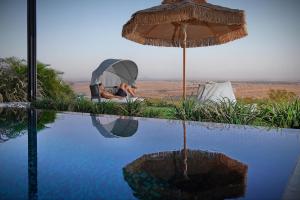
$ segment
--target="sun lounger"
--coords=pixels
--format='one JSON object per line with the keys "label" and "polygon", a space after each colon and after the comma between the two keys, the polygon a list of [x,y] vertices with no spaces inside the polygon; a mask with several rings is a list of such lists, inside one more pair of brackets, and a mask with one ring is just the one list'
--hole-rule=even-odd
{"label": "sun lounger", "polygon": [[117,98],[110,99],[102,98],[100,96],[99,87],[96,85],[90,85],[91,96],[91,100],[94,102],[108,102],[123,103],[139,101],[144,101],[144,99],[143,98],[135,97],[125,97],[121,99]]}
{"label": "sun lounger", "polygon": [[121,103],[125,103],[138,101],[142,102],[140,101],[144,101],[144,99],[143,98],[135,97],[125,97],[121,99],[117,98],[109,99],[104,98],[96,99],[92,99],[93,102],[108,102]]}
{"label": "sun lounger", "polygon": [[120,83],[125,83],[131,86],[134,86],[137,79],[138,73],[138,69],[137,64],[130,60],[114,59],[107,59],[100,64],[98,68],[93,71],[90,86],[91,96],[91,100],[95,102],[95,101],[100,102],[107,102],[126,103],[132,101],[142,101],[145,99],[133,97],[126,97],[122,99],[114,98],[116,99],[109,99],[101,98],[99,88],[98,86],[101,82],[106,91],[115,94],[116,86],[120,85]]}

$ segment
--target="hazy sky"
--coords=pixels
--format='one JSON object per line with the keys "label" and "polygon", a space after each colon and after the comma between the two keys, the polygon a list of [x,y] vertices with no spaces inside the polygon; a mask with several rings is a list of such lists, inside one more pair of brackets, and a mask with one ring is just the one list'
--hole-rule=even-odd
{"label": "hazy sky", "polygon": [[[122,25],[128,21],[132,13],[138,10],[154,6],[160,4],[162,0],[37,0],[37,25],[38,59],[43,62],[49,64],[54,68],[65,73],[64,78],[68,80],[89,80],[92,72],[104,59],[113,58],[131,59],[139,65],[139,79],[180,79],[182,66],[182,50],[178,48],[168,48],[145,46],[132,42],[121,37]],[[214,80],[220,79],[225,80],[274,81],[300,81],[300,11],[300,0],[210,0],[211,3],[245,10],[247,15],[248,29],[249,34],[246,38],[218,46],[187,49],[187,79]],[[16,56],[26,59],[26,0],[0,0],[0,57]]]}

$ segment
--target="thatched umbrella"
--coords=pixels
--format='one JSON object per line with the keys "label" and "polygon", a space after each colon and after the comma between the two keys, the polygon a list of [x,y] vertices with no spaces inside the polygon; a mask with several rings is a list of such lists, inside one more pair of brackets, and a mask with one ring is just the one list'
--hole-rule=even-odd
{"label": "thatched umbrella", "polygon": [[244,11],[217,6],[207,3],[206,0],[164,0],[161,5],[136,12],[127,23],[123,26],[122,36],[128,39],[141,44],[148,45],[171,47],[179,47],[183,48],[183,98],[185,99],[186,94],[185,79],[185,56],[186,48],[207,46],[223,44],[243,37],[247,35],[245,16]]}

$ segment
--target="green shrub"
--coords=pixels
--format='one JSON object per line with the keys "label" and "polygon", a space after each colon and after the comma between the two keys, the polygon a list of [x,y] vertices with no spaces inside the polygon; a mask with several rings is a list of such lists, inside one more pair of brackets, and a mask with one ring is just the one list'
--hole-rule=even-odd
{"label": "green shrub", "polygon": [[70,99],[65,100],[63,99],[57,100],[46,98],[47,99],[43,99],[35,101],[32,105],[36,108],[41,109],[50,109],[58,111],[84,112],[99,114],[117,114],[121,113],[120,110],[119,105],[113,102],[103,102],[95,103],[85,99],[69,100]]}
{"label": "green shrub", "polygon": [[273,102],[261,106],[260,120],[262,125],[266,125],[284,128],[295,128],[299,129],[300,127],[300,100],[298,99],[293,100],[295,101],[281,102],[276,102],[278,103]]}
{"label": "green shrub", "polygon": [[55,100],[48,98],[43,98],[45,99],[38,100],[32,103],[32,104],[35,108],[42,109],[49,109],[59,111],[64,111],[73,110],[73,108],[74,102],[73,102],[69,100],[65,100],[61,99],[59,100]]}
{"label": "green shrub", "polygon": [[100,102],[98,103],[94,103],[94,112],[92,113],[99,114],[115,114],[115,115],[119,113],[120,112],[117,104],[113,102]]}
{"label": "green shrub", "polygon": [[83,112],[94,113],[94,109],[95,109],[93,105],[93,102],[82,99],[78,100],[77,100],[73,102],[72,103],[72,108],[69,109],[69,110],[77,112]]}
{"label": "green shrub", "polygon": [[127,103],[121,104],[119,105],[120,113],[121,115],[130,116],[140,116],[142,112],[143,102],[142,102],[138,100],[135,101],[129,100],[128,99]]}
{"label": "green shrub", "polygon": [[218,103],[209,101],[199,103],[195,99],[190,99],[183,101],[175,107],[159,107],[147,106],[143,103],[138,101],[134,102],[130,101],[124,104],[118,104],[111,102],[92,103],[91,101],[84,99],[70,101],[47,99],[34,102],[35,107],[45,109],[52,109],[62,111],[88,112],[96,114],[108,114],[132,116],[139,116],[155,118],[177,119],[197,121],[235,124],[265,126],[272,127],[300,128],[300,100],[277,102],[269,101],[262,102],[259,104],[248,104],[241,102],[234,102],[224,99]]}
{"label": "green shrub", "polygon": [[195,99],[193,99],[191,98],[181,102],[178,106],[175,107],[175,117],[182,120],[198,120],[199,118],[197,114],[198,114],[197,109],[198,111],[198,104]]}
{"label": "green shrub", "polygon": [[143,117],[152,118],[159,118],[161,116],[161,112],[159,110],[153,109],[148,109],[144,112],[143,113]]}
{"label": "green shrub", "polygon": [[164,100],[160,99],[146,99],[144,103],[146,104],[144,105],[155,107],[174,107],[174,102]]}
{"label": "green shrub", "polygon": [[180,119],[185,120],[201,121],[222,123],[237,124],[252,124],[255,122],[256,118],[259,114],[259,111],[253,105],[249,105],[242,103],[238,102],[234,102],[227,99],[224,99],[218,102],[207,101],[199,103],[192,99],[188,99],[190,100],[183,101],[179,107],[176,107],[176,117]]}
{"label": "green shrub", "polygon": [[[7,102],[18,101],[27,101],[27,65],[26,61],[13,57],[8,58],[0,59],[0,93],[3,97],[3,101]],[[40,98],[47,98],[59,100],[60,99],[71,99],[75,97],[75,95],[70,86],[63,81],[60,76],[62,73],[50,68],[49,69],[49,65],[38,62],[37,67],[37,96]]]}
{"label": "green shrub", "polygon": [[217,103],[218,102],[206,102],[202,104],[198,107],[197,114],[199,120],[211,122],[225,123],[234,124],[245,124],[243,125],[255,124],[256,117],[259,115],[259,110],[254,105],[241,103],[239,102],[234,102],[227,99],[223,99],[223,100]]}
{"label": "green shrub", "polygon": [[171,119],[176,119],[175,114],[175,108],[171,107],[145,107],[141,115],[144,117],[154,118]]}
{"label": "green shrub", "polygon": [[0,93],[4,102],[22,101],[26,101],[27,82],[26,77],[17,73],[15,69],[8,65],[4,65],[4,60],[0,59]]}
{"label": "green shrub", "polygon": [[67,100],[74,99],[75,95],[73,91],[69,85],[62,80],[61,75],[64,74],[48,67],[50,66],[42,63],[38,63],[37,68],[37,77],[41,84],[41,88],[43,92],[43,96],[48,98],[57,99],[62,99]]}

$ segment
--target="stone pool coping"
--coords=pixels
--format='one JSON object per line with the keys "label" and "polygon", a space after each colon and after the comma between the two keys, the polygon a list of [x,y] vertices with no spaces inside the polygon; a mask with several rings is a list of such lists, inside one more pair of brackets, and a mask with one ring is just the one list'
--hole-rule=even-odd
{"label": "stone pool coping", "polygon": [[28,108],[30,107],[30,103],[28,102],[3,102],[5,103],[0,103],[0,108]]}
{"label": "stone pool coping", "polygon": [[300,156],[297,163],[297,164],[294,170],[292,175],[290,177],[288,184],[286,188],[282,199],[286,200],[295,199],[299,198],[300,196]]}

